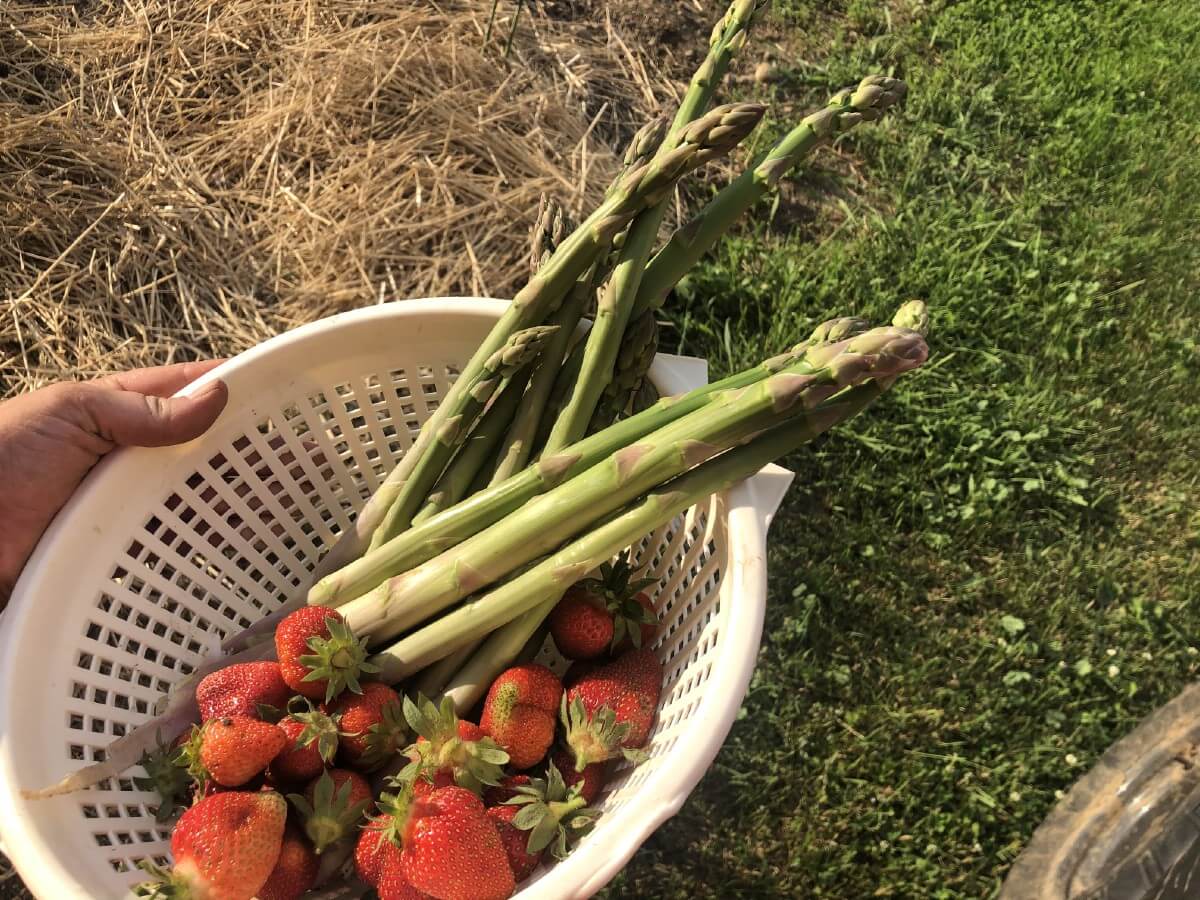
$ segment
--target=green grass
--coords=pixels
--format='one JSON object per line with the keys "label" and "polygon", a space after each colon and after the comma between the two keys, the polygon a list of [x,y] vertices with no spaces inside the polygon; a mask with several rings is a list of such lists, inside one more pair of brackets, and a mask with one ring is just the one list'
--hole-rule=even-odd
{"label": "green grass", "polygon": [[1020,4],[990,0],[917,4],[778,2],[776,23],[806,61],[776,87],[776,107],[796,114],[868,71],[890,72],[910,82],[908,107],[881,127],[860,129],[816,162],[800,193],[819,202],[763,204],[754,221],[701,266],[669,309],[682,351],[710,357],[719,372],[750,363],[801,337],[809,325],[838,312],[884,319],[909,296],[925,298],[933,309],[932,363],[856,424],[789,462],[799,477],[772,532],[770,605],[756,677],[724,750],[680,814],[654,835],[607,893],[614,897],[985,897],[995,892],[1008,867],[1054,801],[1109,746],[1200,671],[1200,345],[1200,125],[1200,6],[1186,0]]}

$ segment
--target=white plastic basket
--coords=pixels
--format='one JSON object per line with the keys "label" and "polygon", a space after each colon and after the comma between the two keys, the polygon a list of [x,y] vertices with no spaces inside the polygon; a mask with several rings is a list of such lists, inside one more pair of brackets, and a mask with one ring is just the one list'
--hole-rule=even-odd
{"label": "white plastic basket", "polygon": [[[305,582],[307,573],[403,452],[432,407],[506,305],[498,300],[443,298],[384,305],[335,316],[277,337],[233,359],[181,392],[190,394],[215,377],[228,382],[230,403],[213,428],[197,442],[170,448],[121,450],[103,460],[51,526],[24,573],[0,626],[0,839],[31,891],[44,900],[101,900],[122,897],[143,877],[135,862],[168,854],[169,836],[153,819],[154,796],[133,787],[134,770],[95,789],[39,802],[22,799],[20,788],[40,788],[90,761],[113,739],[146,719],[162,692],[191,669],[221,637],[267,613]],[[567,860],[541,872],[517,894],[525,900],[591,896],[612,878],[658,825],[677,812],[720,748],[747,688],[760,639],[766,587],[765,538],[772,514],[792,478],[788,472],[773,467],[731,490],[723,503],[706,504],[638,543],[636,557],[660,583],[656,600],[664,623],[657,649],[667,674],[646,764],[619,772],[606,788],[599,825]],[[650,375],[662,394],[677,393],[704,381],[703,362],[660,355]]]}

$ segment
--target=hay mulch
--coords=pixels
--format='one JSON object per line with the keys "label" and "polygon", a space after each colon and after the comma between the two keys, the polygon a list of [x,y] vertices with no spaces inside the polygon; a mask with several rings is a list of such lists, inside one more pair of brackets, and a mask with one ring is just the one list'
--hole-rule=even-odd
{"label": "hay mulch", "polygon": [[0,397],[58,379],[149,364],[234,353],[286,328],[347,308],[416,296],[456,294],[507,296],[526,274],[526,234],[543,191],[578,209],[596,200],[615,168],[622,139],[670,90],[610,28],[527,14],[511,60],[482,40],[490,2],[402,0],[97,0],[75,4],[11,3],[0,9],[0,298]]}

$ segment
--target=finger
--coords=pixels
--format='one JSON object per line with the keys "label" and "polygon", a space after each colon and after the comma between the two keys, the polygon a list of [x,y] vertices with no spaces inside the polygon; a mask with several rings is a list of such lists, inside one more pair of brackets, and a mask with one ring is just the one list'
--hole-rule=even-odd
{"label": "finger", "polygon": [[228,393],[225,383],[218,381],[207,386],[195,396],[183,398],[167,398],[109,387],[91,386],[78,392],[77,397],[95,432],[114,444],[126,446],[156,447],[182,443],[200,436],[211,426],[226,405]]}
{"label": "finger", "polygon": [[161,397],[171,395],[225,361],[225,359],[215,359],[131,370],[106,376],[95,380],[92,384]]}

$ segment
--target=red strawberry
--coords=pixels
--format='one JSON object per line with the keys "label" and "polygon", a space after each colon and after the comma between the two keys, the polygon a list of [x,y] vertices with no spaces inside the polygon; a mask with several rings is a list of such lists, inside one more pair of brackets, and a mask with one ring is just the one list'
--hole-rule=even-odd
{"label": "red strawberry", "polygon": [[224,716],[242,716],[260,718],[258,707],[262,705],[283,710],[291,695],[291,691],[283,679],[278,662],[263,661],[234,664],[205,676],[196,687],[195,695],[203,721]]}
{"label": "red strawberry", "polygon": [[[513,893],[515,883],[503,844],[479,797],[464,788],[451,786],[437,790],[425,797],[412,800],[402,832],[401,874],[412,887],[443,900],[502,900]],[[379,880],[381,899],[385,896],[383,888],[393,879],[390,866],[384,866]]]}
{"label": "red strawberry", "polygon": [[518,883],[526,879],[538,866],[541,858],[540,853],[531,854],[528,849],[530,835],[528,831],[522,830],[513,825],[513,819],[522,811],[522,807],[513,805],[501,805],[488,808],[487,815],[492,819],[503,844],[514,879]]}
{"label": "red strawberry", "polygon": [[281,676],[288,686],[305,697],[330,701],[347,689],[360,694],[359,675],[378,671],[378,667],[366,662],[366,642],[356,639],[340,614],[334,610],[313,606],[300,609],[287,616],[276,628],[275,641]]}
{"label": "red strawberry", "polygon": [[197,728],[183,753],[190,763],[189,770],[200,786],[203,795],[206,783],[209,779],[225,787],[240,787],[261,773],[287,743],[287,734],[278,726],[245,716],[230,716],[210,720]]}
{"label": "red strawberry", "polygon": [[614,623],[602,599],[593,595],[580,585],[574,585],[568,590],[549,615],[550,632],[556,647],[565,658],[578,660],[595,658],[604,653],[613,639]]}
{"label": "red strawberry", "polygon": [[519,775],[506,776],[499,785],[487,788],[482,796],[486,807],[497,806],[516,796],[516,788],[530,784],[530,776],[517,774]]}
{"label": "red strawberry", "polygon": [[516,769],[527,769],[537,764],[546,754],[554,738],[556,713],[562,696],[562,687],[558,678],[547,667],[534,663],[527,663],[507,669],[491,685],[484,704],[481,726],[509,755],[511,765]]}
{"label": "red strawberry", "polygon": [[605,781],[605,763],[600,762],[587,765],[582,772],[575,771],[575,762],[573,754],[566,750],[556,749],[551,756],[551,763],[559,770],[568,788],[579,783],[581,795],[586,803],[590,806],[596,801]]}
{"label": "red strawberry", "polygon": [[257,900],[297,900],[312,887],[318,874],[319,860],[309,842],[295,825],[289,823],[286,827],[279,856],[274,868],[266,882],[256,895]]}
{"label": "red strawberry", "polygon": [[628,552],[623,552],[615,562],[601,565],[599,578],[587,579],[570,588],[549,616],[550,630],[556,646],[565,657],[578,660],[596,658],[610,648],[616,653],[632,645],[636,648],[650,644],[656,631],[658,620],[650,598],[641,590],[655,583],[654,579],[632,580],[633,571],[628,562]]}
{"label": "red strawberry", "polygon": [[292,713],[280,721],[278,726],[287,736],[288,742],[271,763],[270,774],[274,781],[284,783],[307,782],[319,776],[333,759],[337,751],[339,738],[337,717],[328,715],[310,705],[309,710]]}
{"label": "red strawberry", "polygon": [[406,770],[410,782],[418,775],[432,781],[437,773],[449,773],[455,783],[480,795],[484,785],[498,785],[503,774],[500,767],[510,759],[484,731],[472,723],[460,721],[455,714],[453,703],[449,698],[444,699],[440,709],[423,696],[416,703],[404,696],[403,711],[408,724],[420,737],[404,751],[414,762]]}
{"label": "red strawberry", "polygon": [[654,653],[645,648],[629,651],[613,661],[590,672],[565,692],[561,714],[566,730],[566,741],[574,754],[576,771],[582,771],[589,764],[606,760],[623,753],[630,758],[638,755],[626,751],[643,746],[648,738],[660,693],[663,674],[662,667]]}
{"label": "red strawberry", "polygon": [[287,812],[287,802],[276,792],[226,792],[202,799],[182,815],[172,835],[171,848],[175,862],[170,874],[149,866],[151,871],[164,877],[167,882],[159,888],[164,896],[203,897],[213,900],[250,900],[257,895],[272,873],[280,856]]}
{"label": "red strawberry", "polygon": [[331,845],[352,834],[361,821],[372,800],[373,794],[370,786],[362,776],[352,771],[343,769],[331,769],[312,781],[305,790],[304,797],[293,793],[288,797],[302,816],[306,833],[318,855]]}
{"label": "red strawberry", "polygon": [[408,731],[403,715],[400,695],[391,688],[381,683],[372,682],[363,684],[361,694],[343,694],[333,708],[334,715],[340,716],[340,749],[343,763],[367,771],[377,768],[389,760],[404,747]]}

